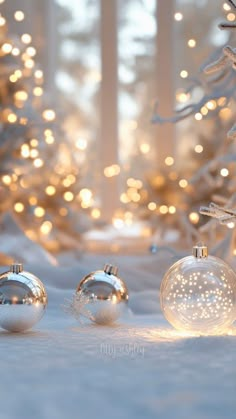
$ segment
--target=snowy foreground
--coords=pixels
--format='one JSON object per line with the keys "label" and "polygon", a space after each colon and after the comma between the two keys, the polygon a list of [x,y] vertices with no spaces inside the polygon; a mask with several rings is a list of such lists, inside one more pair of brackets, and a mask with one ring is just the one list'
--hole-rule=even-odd
{"label": "snowy foreground", "polygon": [[[11,334],[1,330],[1,375],[0,394],[1,402],[0,419],[7,419],[68,419],[87,419],[99,417],[106,419],[131,418],[202,419],[236,419],[236,331],[232,329],[231,336],[219,337],[183,337],[172,329],[166,322],[160,312],[158,293],[161,278],[164,272],[174,261],[170,253],[163,251],[156,255],[146,254],[133,256],[82,254],[76,258],[71,255],[62,255],[57,266],[53,266],[46,254],[34,245],[25,250],[25,269],[34,273],[45,283],[49,297],[49,304],[45,316],[32,331],[19,334]],[[71,297],[77,284],[84,275],[94,270],[102,268],[105,262],[116,264],[119,268],[120,275],[127,283],[130,295],[130,313],[118,324],[114,326],[81,325],[63,311],[62,306],[65,299]],[[17,256],[14,247],[0,251]],[[23,244],[18,251],[28,243]]]}

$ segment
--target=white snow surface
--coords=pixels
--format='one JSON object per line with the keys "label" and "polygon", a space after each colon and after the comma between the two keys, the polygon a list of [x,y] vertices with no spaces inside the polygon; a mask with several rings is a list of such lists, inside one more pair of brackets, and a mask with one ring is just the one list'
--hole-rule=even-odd
{"label": "white snow surface", "polygon": [[[148,253],[130,255],[66,254],[60,256],[58,266],[53,266],[49,257],[35,244],[29,252],[24,251],[24,244],[17,243],[18,253],[24,253],[25,270],[32,272],[43,281],[48,291],[49,301],[47,310],[42,320],[30,331],[23,333],[10,333],[0,330],[1,363],[0,406],[0,419],[90,419],[98,417],[104,419],[160,419],[236,419],[236,329],[232,328],[231,335],[208,337],[186,337],[177,332],[166,322],[161,313],[159,302],[159,287],[162,276],[174,261],[173,256],[166,250],[155,255]],[[106,262],[119,266],[119,274],[126,282],[129,289],[130,300],[129,304],[130,312],[114,326],[99,326],[92,323],[81,325],[61,308],[66,298],[71,298],[77,285],[84,275],[94,270],[101,269]],[[16,249],[11,248],[6,251],[17,256]],[[4,246],[0,246],[0,252],[4,252]],[[4,266],[1,271],[8,269]]]}

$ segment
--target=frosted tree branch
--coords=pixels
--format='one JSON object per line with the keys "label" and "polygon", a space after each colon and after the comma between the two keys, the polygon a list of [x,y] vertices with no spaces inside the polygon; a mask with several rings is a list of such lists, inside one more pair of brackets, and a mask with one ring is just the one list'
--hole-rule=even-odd
{"label": "frosted tree branch", "polygon": [[215,72],[225,68],[227,65],[229,61],[227,56],[223,56],[222,54],[219,59],[207,65],[204,69],[205,74],[211,74]]}
{"label": "frosted tree branch", "polygon": [[233,0],[227,0],[230,5],[235,9],[236,9],[236,5]]}
{"label": "frosted tree branch", "polygon": [[234,124],[232,128],[229,130],[227,135],[229,139],[235,140],[236,138],[236,124]]}
{"label": "frosted tree branch", "polygon": [[236,220],[236,210],[232,209],[228,209],[223,207],[221,207],[212,202],[213,203],[210,203],[208,207],[204,206],[200,207],[200,212],[202,215],[206,215],[215,218],[219,220],[220,224],[227,224],[232,221]]}
{"label": "frosted tree branch", "polygon": [[198,102],[187,105],[182,108],[178,110],[176,110],[176,114],[172,116],[168,117],[161,117],[158,113],[158,103],[156,104],[155,109],[155,113],[153,117],[152,118],[152,122],[155,123],[161,123],[159,124],[170,122],[175,123],[185,119],[190,116],[196,113],[208,102],[212,100],[216,100],[222,97],[228,98],[232,97],[232,95],[236,90],[236,86],[228,88],[227,91],[225,88],[221,89],[214,89],[212,93],[208,95],[206,95],[200,100]]}
{"label": "frosted tree branch", "polygon": [[[166,123],[176,123],[189,117],[200,111],[201,107],[205,105],[209,101],[217,99],[224,96],[228,102],[235,94],[236,89],[235,82],[236,58],[236,50],[228,45],[223,48],[222,54],[217,59],[203,67],[202,70],[205,74],[210,75],[217,73],[221,73],[215,77],[208,80],[205,87],[204,82],[195,81],[195,84],[190,89],[186,89],[186,92],[192,92],[195,87],[200,85],[203,89],[210,91],[210,93],[204,95],[198,102],[187,105],[179,110],[175,110],[175,114],[168,117],[163,117],[158,114],[158,103],[155,105],[154,114],[152,118],[152,122],[161,124]],[[236,23],[224,22],[218,26],[222,29],[232,29],[236,28]],[[234,139],[235,137],[235,126],[229,132],[229,138]],[[236,3],[232,0],[228,0],[228,3],[236,10]],[[234,78],[234,83],[229,87],[230,83]]]}
{"label": "frosted tree branch", "polygon": [[216,158],[210,161],[199,169],[197,173],[195,174],[191,180],[191,183],[195,183],[195,182],[200,180],[203,176],[206,182],[213,185],[215,182],[215,175],[214,178],[211,174],[211,171],[216,169],[223,164],[228,164],[234,162],[236,162],[236,154],[227,154],[225,155],[216,157]]}
{"label": "frosted tree branch", "polygon": [[219,29],[225,30],[226,29],[236,29],[236,25],[233,21],[232,23],[227,22],[223,22],[218,25]]}

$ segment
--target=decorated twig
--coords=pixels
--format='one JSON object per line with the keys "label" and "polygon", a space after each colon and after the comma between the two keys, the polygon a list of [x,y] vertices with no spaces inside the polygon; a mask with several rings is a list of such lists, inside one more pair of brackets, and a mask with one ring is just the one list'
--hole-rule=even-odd
{"label": "decorated twig", "polygon": [[92,304],[96,298],[91,296],[85,296],[82,292],[78,292],[73,295],[73,296],[71,300],[67,299],[64,304],[63,306],[63,310],[67,313],[71,315],[75,318],[81,323],[83,324],[83,318],[88,318],[86,319],[94,320],[92,313],[88,310],[87,306],[88,304]]}
{"label": "decorated twig", "polygon": [[236,219],[236,210],[224,208],[219,206],[212,202],[213,203],[210,203],[208,207],[202,206],[200,209],[200,213],[204,215],[205,215],[218,219],[221,224],[227,224],[232,221]]}
{"label": "decorated twig", "polygon": [[234,8],[236,9],[236,5],[233,0],[227,0],[230,5]]}
{"label": "decorated twig", "polygon": [[[210,88],[210,93],[204,95],[204,97],[196,103],[192,103],[185,106],[180,109],[175,111],[175,115],[168,117],[163,117],[158,114],[158,103],[154,110],[154,115],[151,122],[160,124],[167,123],[176,123],[187,118],[192,115],[196,114],[206,103],[212,100],[216,100],[222,97],[226,98],[226,105],[231,98],[235,96],[236,88],[235,80],[236,58],[236,50],[229,45],[228,45],[223,48],[222,53],[217,59],[206,65],[202,69],[205,74],[210,75],[217,73],[219,73],[215,79],[208,80],[208,91]],[[236,28],[236,23],[231,23],[223,22],[218,26],[222,29],[232,29]],[[229,131],[228,135],[230,139],[235,139],[235,126]],[[236,5],[233,0],[228,0],[229,5],[235,9],[236,9]],[[187,89],[189,93],[194,87],[193,85],[191,89]],[[233,85],[229,86],[232,80],[234,80]],[[200,83],[196,82],[195,87]],[[200,85],[204,86],[204,81]]]}
{"label": "decorated twig", "polygon": [[[208,195],[213,202],[208,206],[201,206],[200,213],[211,217],[211,220],[204,225],[198,228],[198,234],[207,237],[207,240],[211,242],[215,254],[223,256],[231,256],[234,250],[234,242],[236,238],[236,229],[231,228],[236,222],[236,181],[233,177],[233,168],[236,162],[236,155],[234,145],[232,141],[222,142],[220,132],[217,132],[219,141],[214,143],[214,158],[211,153],[206,164],[202,165],[196,172],[188,182],[190,187],[187,193],[192,197],[192,189],[196,195],[194,205],[199,201],[199,206],[207,201]],[[200,69],[201,74],[205,74],[207,76],[190,80],[191,84],[189,88],[184,91],[191,96],[199,86],[203,93],[202,97],[196,102],[187,104],[176,110],[174,114],[170,116],[160,116],[157,105],[152,121],[159,124],[168,123],[176,123],[200,112],[204,119],[211,118],[213,115],[218,116],[223,108],[225,112],[225,119],[222,111],[222,118],[216,119],[216,125],[223,127],[226,120],[230,125],[231,118],[231,114],[229,110],[232,99],[236,99],[236,48],[226,44],[222,49],[216,51]],[[222,22],[218,27],[223,30],[232,30],[236,29],[236,22]],[[230,140],[236,140],[236,122],[229,131],[227,135]],[[209,106],[208,103],[214,101],[217,105],[209,112],[203,113],[202,109]],[[185,231],[189,228],[185,220],[181,220],[182,224],[179,228]],[[236,0],[227,0],[232,9],[236,9]],[[231,227],[225,231],[220,225]],[[221,171],[222,167],[226,171],[226,175]],[[204,149],[207,152],[208,143]],[[222,132],[222,141],[225,134]],[[187,237],[189,241],[191,233]],[[231,195],[230,199],[227,197]]]}
{"label": "decorated twig", "polygon": [[229,61],[227,56],[224,56],[222,55],[215,61],[206,66],[204,69],[205,74],[210,74],[220,70],[224,68],[228,65]]}
{"label": "decorated twig", "polygon": [[219,29],[225,30],[226,29],[236,29],[236,25],[233,21],[232,23],[227,22],[223,22],[218,25]]}

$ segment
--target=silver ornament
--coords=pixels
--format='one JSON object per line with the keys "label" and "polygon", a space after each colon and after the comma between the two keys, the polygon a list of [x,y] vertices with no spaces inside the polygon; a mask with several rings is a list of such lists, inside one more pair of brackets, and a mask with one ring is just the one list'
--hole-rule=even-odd
{"label": "silver ornament", "polygon": [[66,308],[66,311],[71,313],[75,317],[80,320],[81,316],[85,317],[99,324],[109,324],[114,322],[126,311],[128,300],[128,291],[126,286],[122,279],[117,276],[118,271],[117,267],[107,264],[106,264],[103,270],[99,270],[91,273],[83,278],[77,287],[76,292],[72,300]]}
{"label": "silver ornament", "polygon": [[40,320],[44,313],[47,303],[47,296],[46,291],[41,281],[31,273],[24,271],[22,263],[15,263],[10,266],[10,271],[0,274],[0,325],[2,328],[12,332],[20,332],[29,329]]}

